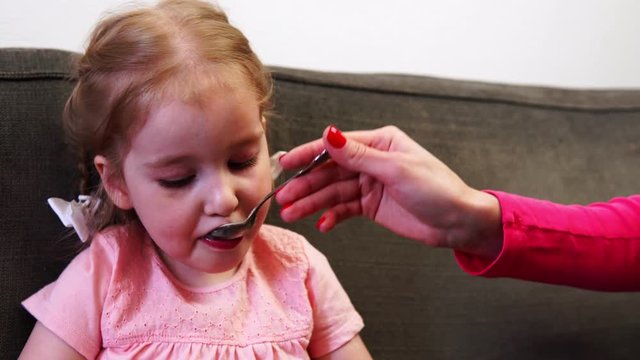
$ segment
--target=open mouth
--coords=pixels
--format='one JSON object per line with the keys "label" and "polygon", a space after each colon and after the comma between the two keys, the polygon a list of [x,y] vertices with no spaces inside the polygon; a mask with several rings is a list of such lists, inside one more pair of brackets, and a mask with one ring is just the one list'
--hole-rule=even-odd
{"label": "open mouth", "polygon": [[234,241],[239,239],[242,237],[232,238],[218,237],[212,236],[208,234],[209,235],[204,236],[203,238],[208,241]]}
{"label": "open mouth", "polygon": [[207,236],[203,237],[204,243],[211,247],[218,249],[232,249],[236,247],[241,241],[243,237],[232,238],[232,239]]}

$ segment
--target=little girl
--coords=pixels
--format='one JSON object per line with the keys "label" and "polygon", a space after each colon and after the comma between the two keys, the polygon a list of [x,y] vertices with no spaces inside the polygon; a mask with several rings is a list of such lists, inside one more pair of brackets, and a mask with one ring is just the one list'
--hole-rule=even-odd
{"label": "little girl", "polygon": [[24,307],[38,320],[20,358],[49,359],[102,358],[183,359],[280,359],[301,358],[352,359],[371,358],[358,335],[364,324],[323,256],[299,235],[263,223],[268,209],[261,209],[254,229],[241,237],[228,241],[206,237],[210,231],[223,224],[242,220],[272,187],[265,129],[271,89],[270,77],[250,48],[245,37],[231,25],[220,10],[204,1],[169,1],[111,16],[99,23],[79,64],[77,84],[67,103],[64,115],[65,128],[79,155],[84,175],[88,178],[87,162],[93,162],[101,182],[91,201],[94,207],[88,223],[90,245],[71,262],[59,278],[23,302]]}

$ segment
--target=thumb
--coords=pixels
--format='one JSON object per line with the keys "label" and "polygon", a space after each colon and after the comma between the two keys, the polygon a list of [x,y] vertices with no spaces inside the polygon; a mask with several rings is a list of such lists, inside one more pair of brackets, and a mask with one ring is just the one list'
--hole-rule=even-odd
{"label": "thumb", "polygon": [[339,129],[331,124],[325,131],[323,135],[323,140],[326,148],[334,161],[342,167],[352,171],[361,172],[382,180],[387,176],[391,159],[388,153],[368,146],[353,139],[347,139]]}

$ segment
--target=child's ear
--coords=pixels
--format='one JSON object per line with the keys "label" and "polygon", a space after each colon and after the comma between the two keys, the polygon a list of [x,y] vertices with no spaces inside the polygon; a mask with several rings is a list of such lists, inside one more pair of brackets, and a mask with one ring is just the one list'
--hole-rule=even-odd
{"label": "child's ear", "polygon": [[119,208],[124,210],[128,210],[133,208],[126,185],[121,176],[117,176],[115,172],[114,165],[102,155],[98,155],[94,157],[94,164],[100,176],[103,186],[113,203]]}

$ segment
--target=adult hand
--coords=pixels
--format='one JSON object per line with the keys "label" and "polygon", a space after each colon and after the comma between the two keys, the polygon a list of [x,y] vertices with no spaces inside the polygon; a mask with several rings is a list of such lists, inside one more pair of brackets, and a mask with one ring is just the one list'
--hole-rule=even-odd
{"label": "adult hand", "polygon": [[496,198],[487,193],[473,189],[464,183],[452,170],[396,127],[390,126],[373,130],[348,132],[344,133],[330,125],[324,132],[322,138],[295,148],[281,158],[280,163],[284,169],[298,168],[306,164],[324,148],[328,150],[333,160],[292,182],[277,193],[276,200],[282,207],[281,216],[284,221],[292,222],[324,209],[324,213],[318,221],[317,228],[323,232],[329,231],[338,223],[351,217],[363,215],[402,236],[418,240],[432,246],[453,248],[470,253],[494,258],[498,253],[502,244],[502,234],[499,204]]}

